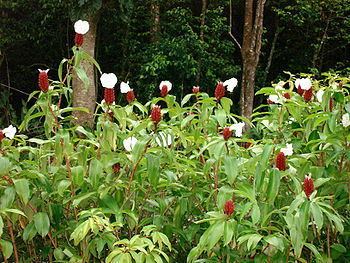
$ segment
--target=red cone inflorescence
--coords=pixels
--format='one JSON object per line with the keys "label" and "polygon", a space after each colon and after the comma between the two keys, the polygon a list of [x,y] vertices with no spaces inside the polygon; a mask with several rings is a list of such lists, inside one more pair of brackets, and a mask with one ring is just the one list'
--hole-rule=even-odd
{"label": "red cone inflorescence", "polygon": [[161,121],[162,117],[161,110],[160,106],[156,105],[154,106],[153,107],[151,113],[151,119],[155,124],[156,125]]}
{"label": "red cone inflorescence", "polygon": [[229,127],[225,127],[223,130],[222,134],[225,141],[226,139],[226,141],[232,136],[232,132],[230,128]]}
{"label": "red cone inflorescence", "polygon": [[311,100],[313,96],[312,88],[309,88],[311,89],[305,91],[303,95],[305,101],[307,102]]}
{"label": "red cone inflorescence", "polygon": [[84,41],[84,37],[83,34],[76,33],[75,36],[75,45],[78,47],[82,46]]}
{"label": "red cone inflorescence", "polygon": [[115,100],[114,88],[105,88],[104,91],[104,99],[106,103],[106,104],[110,105],[111,103],[112,105]]}
{"label": "red cone inflorescence", "polygon": [[160,93],[162,97],[163,97],[167,96],[168,92],[168,87],[165,85],[163,85],[161,89],[161,92]]}
{"label": "red cone inflorescence", "polygon": [[129,103],[130,103],[135,100],[135,95],[133,89],[129,90],[126,94],[126,98],[128,102]]}
{"label": "red cone inflorescence", "polygon": [[287,99],[291,99],[291,97],[290,93],[287,92],[283,94],[283,97]]}
{"label": "red cone inflorescence", "polygon": [[114,173],[119,173],[119,172],[121,168],[120,163],[116,163],[113,165],[113,169]]}
{"label": "red cone inflorescence", "polygon": [[5,135],[1,129],[0,132],[0,142],[4,139]]}
{"label": "red cone inflorescence", "polygon": [[281,171],[285,171],[286,169],[286,157],[283,152],[279,152],[276,157],[276,168]]}
{"label": "red cone inflorescence", "polygon": [[305,176],[304,183],[303,183],[305,195],[306,195],[309,200],[311,194],[313,193],[314,189],[314,183],[312,178],[310,177],[312,176]]}
{"label": "red cone inflorescence", "polygon": [[224,205],[224,213],[229,216],[231,216],[233,214],[235,207],[234,202],[231,200],[227,200]]}
{"label": "red cone inflorescence", "polygon": [[49,87],[48,72],[47,74],[48,70],[40,70],[39,68],[38,83],[39,87],[42,92],[46,93],[48,91]]}
{"label": "red cone inflorescence", "polygon": [[214,94],[216,99],[219,101],[221,98],[225,96],[225,89],[222,82],[219,82],[216,87],[215,90]]}
{"label": "red cone inflorescence", "polygon": [[198,86],[193,86],[192,91],[195,95],[196,94],[199,93],[200,89],[200,87]]}

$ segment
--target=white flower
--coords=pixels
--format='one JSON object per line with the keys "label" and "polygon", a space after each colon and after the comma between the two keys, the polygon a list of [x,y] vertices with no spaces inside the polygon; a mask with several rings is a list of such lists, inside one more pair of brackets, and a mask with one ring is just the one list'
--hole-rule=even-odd
{"label": "white flower", "polygon": [[124,147],[127,151],[131,152],[129,151],[133,151],[132,150],[136,144],[138,140],[134,137],[130,137],[126,139],[123,142]]}
{"label": "white flower", "polygon": [[8,138],[12,140],[14,137],[17,131],[16,127],[15,127],[11,125],[10,126],[2,130],[2,131],[5,135]]}
{"label": "white flower", "polygon": [[320,104],[321,103],[322,103],[324,92],[323,90],[319,90],[316,94],[316,97]]}
{"label": "white flower", "polygon": [[350,117],[349,113],[345,113],[347,114],[342,115],[342,124],[345,128],[346,127],[350,126]]}
{"label": "white flower", "polygon": [[161,147],[167,147],[171,145],[172,143],[172,138],[171,134],[166,134],[162,132],[160,132],[158,136],[155,139],[156,143]]}
{"label": "white flower", "polygon": [[48,73],[50,69],[42,70],[43,69],[38,69],[39,73],[45,72],[47,74]]}
{"label": "white flower", "polygon": [[230,126],[230,130],[233,131],[231,130],[235,130],[235,136],[238,137],[242,137],[243,128],[245,125],[245,123],[244,122],[241,122],[234,124]]}
{"label": "white flower", "polygon": [[269,100],[274,103],[280,103],[280,99],[279,99],[278,95],[277,95],[271,94],[273,95],[269,95],[268,100]]}
{"label": "white flower", "polygon": [[89,23],[86,21],[79,20],[75,22],[74,27],[76,33],[78,34],[82,34],[82,35],[86,34],[89,30]]}
{"label": "white flower", "polygon": [[162,87],[164,86],[168,87],[167,88],[168,93],[172,88],[172,83],[169,81],[161,81],[160,86],[159,84],[159,89],[162,90]]}
{"label": "white flower", "polygon": [[298,88],[300,86],[301,89],[304,90],[309,90],[311,88],[312,84],[311,80],[308,78],[303,78],[301,79],[296,79],[295,82],[295,87]]}
{"label": "white flower", "polygon": [[277,91],[281,90],[279,91],[285,91],[285,89],[283,87],[285,83],[284,81],[280,81],[280,83],[279,81],[275,87],[275,90]]}
{"label": "white flower", "polygon": [[287,142],[286,147],[287,148],[282,148],[280,151],[284,153],[285,156],[291,156],[293,153],[293,148],[292,144],[288,144]]}
{"label": "white flower", "polygon": [[233,92],[233,89],[237,86],[238,82],[236,78],[235,79],[234,77],[230,79],[225,81],[223,84],[223,86],[227,86],[227,89],[229,92]]}
{"label": "white flower", "polygon": [[113,73],[108,73],[110,74],[104,73],[103,73],[100,78],[101,83],[104,88],[109,88],[113,89],[115,85],[117,82],[117,78],[115,74]]}
{"label": "white flower", "polygon": [[131,89],[129,85],[129,82],[121,82],[120,87],[121,93],[129,93],[127,92],[131,91]]}

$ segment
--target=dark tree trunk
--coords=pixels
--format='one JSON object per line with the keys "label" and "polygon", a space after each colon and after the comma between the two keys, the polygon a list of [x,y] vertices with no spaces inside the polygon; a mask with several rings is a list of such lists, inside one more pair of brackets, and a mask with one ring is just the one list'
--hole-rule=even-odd
{"label": "dark tree trunk", "polygon": [[243,42],[241,50],[242,59],[243,63],[242,82],[242,87],[241,91],[240,104],[241,115],[246,118],[250,119],[253,111],[254,93],[256,70],[258,65],[261,48],[261,40],[263,29],[263,17],[264,7],[266,0],[257,0],[255,9],[254,7],[254,0],[245,0],[245,16],[244,21]]}
{"label": "dark tree trunk", "polygon": [[151,41],[153,42],[157,42],[159,38],[160,28],[160,6],[158,0],[151,0],[151,12],[152,18],[151,37]]}
{"label": "dark tree trunk", "polygon": [[[87,108],[88,112],[77,111],[73,112],[73,116],[77,119],[73,122],[78,125],[86,126],[92,128],[94,125],[94,114],[96,103],[97,96],[97,92],[95,80],[95,72],[93,64],[86,60],[82,60],[80,64],[81,69],[85,71],[88,77],[89,81],[89,85],[86,87],[83,82],[83,81],[78,78],[75,72],[73,74],[72,87],[73,85],[73,107],[82,107]],[[96,40],[97,26],[99,18],[98,14],[89,17],[91,18],[88,20],[90,27],[88,33],[84,35],[84,42],[82,47],[91,57],[95,57],[95,48]]]}

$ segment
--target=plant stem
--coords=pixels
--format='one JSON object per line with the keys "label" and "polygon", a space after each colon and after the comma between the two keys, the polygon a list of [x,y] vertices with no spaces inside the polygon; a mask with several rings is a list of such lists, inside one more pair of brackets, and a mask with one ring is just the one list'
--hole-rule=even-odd
{"label": "plant stem", "polygon": [[13,246],[13,251],[15,259],[15,262],[18,263],[19,261],[18,255],[17,248],[14,236],[12,224],[10,220],[8,218],[7,220],[7,224]]}

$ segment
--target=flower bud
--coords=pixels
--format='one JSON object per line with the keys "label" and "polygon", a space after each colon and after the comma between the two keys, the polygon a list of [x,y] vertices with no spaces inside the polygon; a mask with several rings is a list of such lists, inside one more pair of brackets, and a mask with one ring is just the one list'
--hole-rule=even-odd
{"label": "flower bud", "polygon": [[81,34],[76,33],[75,36],[74,40],[75,42],[75,46],[77,47],[81,47],[83,44],[84,40],[84,36]]}
{"label": "flower bud", "polygon": [[215,90],[214,94],[217,101],[218,101],[223,97],[225,96],[225,89],[222,82],[219,82],[216,87]]}
{"label": "flower bud", "polygon": [[276,168],[281,171],[285,171],[286,169],[286,157],[284,153],[283,152],[279,152],[276,157],[276,161],[275,159],[276,164]]}
{"label": "flower bud", "polygon": [[231,131],[230,127],[225,127],[223,130],[222,134],[224,139],[225,140],[227,141],[232,135],[232,129]]}
{"label": "flower bud", "polygon": [[38,84],[41,91],[45,93],[48,91],[49,87],[48,73],[49,69],[45,70],[38,69],[39,71],[38,80]]}
{"label": "flower bud", "polygon": [[161,110],[160,106],[156,105],[154,105],[151,112],[151,119],[154,123],[156,125],[161,121],[162,117]]}
{"label": "flower bud", "polygon": [[314,189],[314,183],[312,178],[310,177],[312,176],[305,176],[304,183],[303,183],[305,195],[306,195],[309,200],[311,194],[313,193]]}
{"label": "flower bud", "polygon": [[120,163],[116,163],[113,165],[113,169],[114,173],[119,173],[119,172],[121,168]]}
{"label": "flower bud", "polygon": [[133,102],[135,99],[135,95],[133,89],[130,89],[126,94],[126,98],[128,102],[129,103]]}
{"label": "flower bud", "polygon": [[224,205],[224,213],[229,216],[231,216],[233,214],[235,207],[234,202],[231,200],[227,200]]}
{"label": "flower bud", "polygon": [[200,89],[200,87],[198,86],[193,86],[192,91],[192,93],[196,94],[199,93]]}
{"label": "flower bud", "polygon": [[162,81],[159,86],[160,90],[160,93],[162,97],[163,97],[167,96],[168,92],[172,89],[172,83],[169,81]]}
{"label": "flower bud", "polygon": [[312,99],[313,95],[312,88],[311,88],[307,90],[306,89],[303,95],[305,101],[308,102]]}

